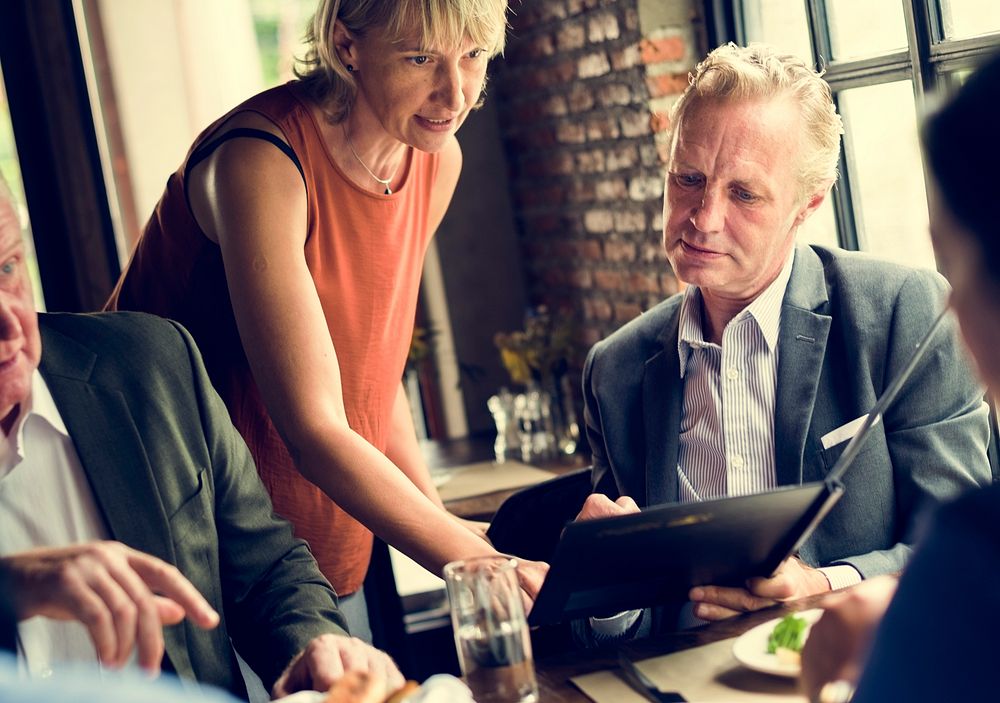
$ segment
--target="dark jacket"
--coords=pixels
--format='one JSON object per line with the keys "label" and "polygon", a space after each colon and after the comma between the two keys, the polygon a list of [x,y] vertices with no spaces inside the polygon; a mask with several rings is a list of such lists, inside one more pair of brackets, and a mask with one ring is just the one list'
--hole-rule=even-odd
{"label": "dark jacket", "polygon": [[165,667],[185,679],[213,684],[245,697],[246,692],[229,639],[268,687],[309,640],[323,633],[344,633],[346,626],[332,589],[320,573],[306,544],[293,537],[289,523],[273,514],[271,502],[258,477],[250,455],[208,379],[199,352],[189,335],[179,324],[137,312],[88,315],[40,314],[43,350],[40,370],[72,438],[104,519],[114,539],[176,565],[222,616],[218,628],[205,632],[187,621],[165,629]]}

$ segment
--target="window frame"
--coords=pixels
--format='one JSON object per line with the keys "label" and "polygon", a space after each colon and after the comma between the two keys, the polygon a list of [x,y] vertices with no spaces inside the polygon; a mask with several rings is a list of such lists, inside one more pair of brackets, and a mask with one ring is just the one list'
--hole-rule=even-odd
{"label": "window frame", "polygon": [[4,78],[14,136],[46,309],[50,311],[91,311],[101,309],[117,279],[119,267],[114,231],[82,62],[72,0],[9,0],[0,3],[0,64],[6,68]]}
{"label": "window frame", "polygon": [[[973,68],[1000,49],[1000,31],[969,38],[949,39],[945,37],[940,0],[902,0],[907,49],[866,57],[835,61],[827,60],[833,55],[826,9],[827,0],[801,0],[805,3],[808,29],[814,64],[825,69],[824,78],[830,85],[838,111],[840,91],[911,79],[918,114],[925,112],[927,95],[948,87],[951,75],[960,70]],[[840,247],[857,250],[861,239],[851,183],[852,176],[846,153],[847,136],[841,143],[838,184],[831,191]],[[742,0],[705,0],[704,8],[707,34],[711,47],[731,41],[744,45],[747,40]],[[932,197],[926,164],[920,154],[928,200]]]}

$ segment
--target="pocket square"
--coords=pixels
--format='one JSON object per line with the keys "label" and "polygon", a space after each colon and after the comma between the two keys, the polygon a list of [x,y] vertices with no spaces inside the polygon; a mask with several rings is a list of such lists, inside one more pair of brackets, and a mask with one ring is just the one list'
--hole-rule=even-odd
{"label": "pocket square", "polygon": [[824,451],[833,447],[855,436],[869,416],[865,414],[833,430],[822,436],[821,441]]}

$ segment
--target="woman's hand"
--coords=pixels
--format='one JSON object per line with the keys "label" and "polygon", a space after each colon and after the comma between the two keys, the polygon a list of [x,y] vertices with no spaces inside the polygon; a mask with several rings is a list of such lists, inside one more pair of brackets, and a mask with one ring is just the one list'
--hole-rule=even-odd
{"label": "woman's hand", "polygon": [[526,614],[530,611],[549,570],[549,564],[545,562],[528,560],[517,558],[517,578],[523,594]]}
{"label": "woman's hand", "polygon": [[461,525],[489,544],[491,544],[487,533],[491,523],[466,519],[450,513],[448,514]]}
{"label": "woman's hand", "polygon": [[883,576],[865,581],[846,591],[832,595],[822,603],[826,613],[812,628],[802,652],[802,672],[801,685],[812,701],[827,682],[841,680],[856,684],[875,631],[895,592],[898,581],[895,576]]}

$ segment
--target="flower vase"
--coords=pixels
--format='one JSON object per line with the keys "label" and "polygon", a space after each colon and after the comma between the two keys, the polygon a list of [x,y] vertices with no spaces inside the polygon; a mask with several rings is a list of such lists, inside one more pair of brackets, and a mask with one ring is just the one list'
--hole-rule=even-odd
{"label": "flower vase", "polygon": [[490,397],[486,403],[496,426],[496,438],[494,443],[495,463],[500,464],[504,463],[509,455],[513,455],[520,451],[520,441],[518,423],[515,410],[516,396],[504,387],[495,395]]}
{"label": "flower vase", "polygon": [[572,455],[576,451],[579,441],[580,432],[573,402],[572,392],[568,376],[564,373],[559,375],[554,374],[547,379],[546,385],[548,389],[554,452],[565,455]]}

